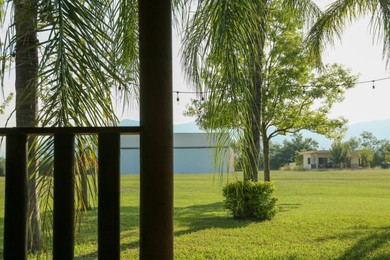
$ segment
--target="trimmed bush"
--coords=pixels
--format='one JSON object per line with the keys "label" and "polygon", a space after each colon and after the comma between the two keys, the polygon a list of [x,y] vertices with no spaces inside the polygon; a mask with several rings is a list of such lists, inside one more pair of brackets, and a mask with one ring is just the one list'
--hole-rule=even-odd
{"label": "trimmed bush", "polygon": [[276,198],[272,196],[274,189],[273,183],[267,182],[239,181],[235,181],[224,186],[223,191],[223,196],[225,197],[224,204],[225,208],[231,212],[235,218],[253,219],[262,221],[265,220],[270,220],[276,215]]}

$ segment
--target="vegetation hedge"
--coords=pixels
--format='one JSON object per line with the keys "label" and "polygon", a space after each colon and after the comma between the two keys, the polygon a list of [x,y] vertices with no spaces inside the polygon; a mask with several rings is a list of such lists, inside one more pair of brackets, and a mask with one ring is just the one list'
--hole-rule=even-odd
{"label": "vegetation hedge", "polygon": [[274,185],[270,182],[237,181],[224,185],[223,192],[223,196],[225,197],[224,204],[225,208],[231,212],[235,218],[252,219],[261,221],[266,220],[270,220],[276,215],[276,206],[277,198],[273,197],[272,194],[274,190]]}

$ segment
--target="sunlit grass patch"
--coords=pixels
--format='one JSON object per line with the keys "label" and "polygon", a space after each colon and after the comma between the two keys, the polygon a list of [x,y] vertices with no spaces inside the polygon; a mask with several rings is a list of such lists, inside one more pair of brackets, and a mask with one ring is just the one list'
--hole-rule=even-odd
{"label": "sunlit grass patch", "polygon": [[[175,246],[175,259],[372,259],[390,259],[390,170],[356,170],[350,171],[295,172],[273,172],[272,176],[275,184],[275,195],[278,199],[278,212],[273,220],[260,222],[234,219],[223,208],[222,185],[217,175],[175,174],[175,202],[174,206],[175,222],[174,238]],[[121,259],[138,259],[139,249],[139,175],[123,175],[121,181]],[[97,259],[97,209],[86,213],[76,231],[75,259]],[[0,178],[0,192],[4,192],[4,178]],[[4,207],[3,196],[0,196],[0,202]]]}

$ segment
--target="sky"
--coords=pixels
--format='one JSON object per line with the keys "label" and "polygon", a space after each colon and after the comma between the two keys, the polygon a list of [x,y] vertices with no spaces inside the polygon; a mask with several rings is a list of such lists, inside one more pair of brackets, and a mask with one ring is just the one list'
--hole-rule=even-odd
{"label": "sky", "polygon": [[[366,18],[354,23],[346,29],[340,41],[336,41],[333,47],[329,46],[324,54],[323,61],[326,63],[335,63],[344,64],[345,68],[350,68],[353,74],[359,75],[359,81],[370,81],[383,78],[390,77],[390,70],[386,70],[386,64],[382,57],[382,47],[381,43],[377,44],[373,42],[373,37],[368,28],[369,19]],[[347,91],[343,103],[335,104],[330,117],[337,117],[342,116],[348,119],[348,124],[378,120],[390,119],[390,79],[375,82],[375,89],[372,88],[373,83],[358,84],[356,87]],[[190,85],[185,82],[183,74],[180,64],[180,45],[175,30],[173,30],[172,40],[173,44],[173,91],[190,91],[194,90]],[[196,98],[194,94],[179,94],[180,102],[175,101],[177,97],[176,93],[172,93],[173,111],[175,124],[190,122],[196,119],[182,115],[186,105],[190,103],[191,99]],[[137,108],[133,106],[126,111],[122,112],[120,104],[116,104],[118,112],[118,116],[120,120],[127,119],[139,120],[139,112]],[[13,91],[14,85],[14,80],[12,77],[7,83],[6,92]],[[6,117],[5,115],[0,118],[0,123],[4,126]],[[8,126],[14,126],[14,120],[11,120]],[[325,3],[329,1],[322,1],[322,5]],[[7,112],[12,111],[9,108]]]}
{"label": "sky", "polygon": [[[370,81],[390,77],[390,70],[386,70],[386,63],[382,58],[382,46],[381,42],[377,43],[373,41],[374,38],[369,29],[369,18],[364,18],[352,24],[345,29],[340,41],[337,39],[333,46],[329,46],[324,53],[323,59],[324,63],[334,63],[343,64],[345,68],[349,68],[353,74],[359,76],[358,82],[365,81]],[[334,118],[342,116],[348,120],[348,124],[378,120],[390,119],[390,79],[386,80],[374,82],[375,89],[372,88],[373,83],[357,84],[354,88],[347,91],[343,102],[334,105],[330,117]],[[180,45],[176,35],[173,35],[173,90],[180,91],[192,91],[193,89],[184,81],[184,77],[180,65]],[[196,96],[192,94],[179,94],[180,102],[176,101],[177,96],[174,92],[172,96],[174,113],[174,123],[184,123],[196,120],[190,117],[186,117],[182,114],[187,104]],[[139,120],[137,108],[120,115],[121,119],[130,119]]]}

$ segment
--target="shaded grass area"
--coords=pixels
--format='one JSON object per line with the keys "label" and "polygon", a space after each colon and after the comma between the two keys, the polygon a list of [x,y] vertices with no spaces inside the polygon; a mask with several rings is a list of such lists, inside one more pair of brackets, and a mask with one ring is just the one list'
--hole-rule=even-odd
{"label": "shaded grass area", "polygon": [[[175,259],[390,259],[390,170],[356,170],[354,171],[291,172],[273,172],[272,176],[276,186],[275,194],[278,198],[278,212],[274,220],[262,222],[245,221],[232,219],[223,208],[221,186],[226,180],[221,181],[218,176],[211,174],[175,174]],[[139,233],[139,175],[123,175],[121,185],[121,259],[138,259],[139,247],[138,239]],[[97,259],[97,209],[82,217],[76,234],[75,259]],[[0,193],[4,194],[4,178],[0,178]],[[0,196],[0,213],[3,214],[3,196]]]}

